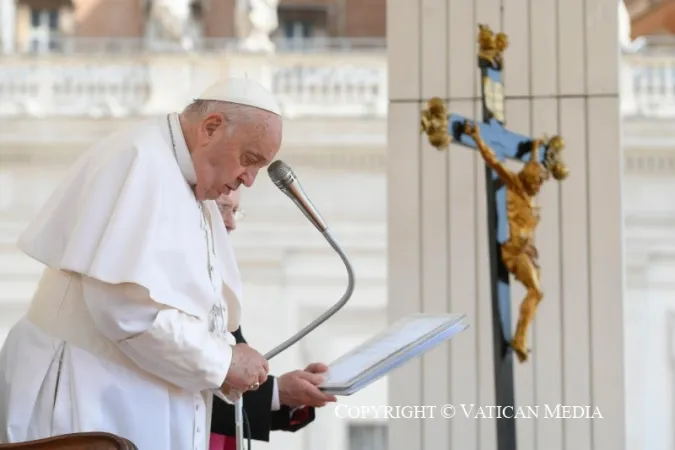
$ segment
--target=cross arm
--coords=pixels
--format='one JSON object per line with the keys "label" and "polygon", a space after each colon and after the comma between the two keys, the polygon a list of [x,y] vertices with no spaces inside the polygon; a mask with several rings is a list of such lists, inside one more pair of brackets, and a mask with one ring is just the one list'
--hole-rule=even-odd
{"label": "cross arm", "polygon": [[[472,137],[464,133],[465,124],[474,122],[460,114],[448,113],[441,99],[433,97],[428,104],[428,108],[422,111],[421,121],[421,131],[427,135],[431,144],[439,150],[443,149],[453,142],[469,148],[476,149],[476,143]],[[494,152],[499,160],[510,159],[517,159],[525,162],[529,160],[532,148],[532,139],[524,135],[507,130],[499,121],[494,118],[487,122],[477,122],[476,124],[483,139]],[[544,156],[545,146],[540,145],[537,154],[540,159]]]}
{"label": "cross arm", "polygon": [[508,130],[504,127],[503,123],[493,117],[488,120],[480,122],[474,122],[460,114],[448,113],[441,99],[434,98],[429,101],[429,108],[422,111],[421,122],[421,131],[427,134],[430,143],[439,150],[447,148],[451,141],[468,148],[483,150],[479,148],[473,137],[465,132],[465,127],[467,123],[476,125],[481,138],[494,154],[497,161],[492,165],[494,170],[500,172],[495,163],[510,159],[517,160],[524,163],[529,162],[533,155],[556,179],[561,180],[567,177],[569,171],[562,159],[562,151],[564,147],[564,142],[561,137],[555,136],[550,139],[534,139],[528,136]]}
{"label": "cross arm", "polygon": [[494,129],[488,126],[480,126],[482,124],[460,119],[455,122],[451,116],[450,121],[453,125],[457,140],[460,145],[477,149],[486,164],[502,182],[512,190],[519,191],[521,186],[518,180],[518,175],[507,168],[502,158],[493,149],[486,141],[486,136],[490,136],[493,133]]}
{"label": "cross arm", "polygon": [[[533,144],[537,141],[528,136],[507,130],[501,123],[494,119],[489,122],[477,122],[478,131],[483,140],[492,150],[500,161],[507,159],[511,159],[518,160],[522,162],[528,162],[531,158]],[[466,123],[474,123],[463,116],[456,114],[450,114],[448,120],[448,132],[453,142],[469,148],[476,149],[477,147],[474,138],[464,132],[464,127]],[[540,143],[537,148],[536,154],[539,161],[542,162],[547,149],[542,140],[539,140]]]}

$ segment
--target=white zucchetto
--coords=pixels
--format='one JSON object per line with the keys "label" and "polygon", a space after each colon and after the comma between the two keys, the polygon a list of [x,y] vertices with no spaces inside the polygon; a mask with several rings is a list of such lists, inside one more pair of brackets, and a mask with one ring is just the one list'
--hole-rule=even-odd
{"label": "white zucchetto", "polygon": [[248,78],[228,78],[217,82],[208,87],[196,100],[207,100],[229,102],[258,108],[275,114],[281,116],[281,112],[279,106],[271,92],[256,81]]}

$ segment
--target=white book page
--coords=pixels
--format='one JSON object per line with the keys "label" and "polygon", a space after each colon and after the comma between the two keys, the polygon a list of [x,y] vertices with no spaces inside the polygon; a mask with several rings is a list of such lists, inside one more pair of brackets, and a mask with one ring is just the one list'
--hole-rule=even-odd
{"label": "white book page", "polygon": [[457,320],[457,316],[440,315],[442,316],[416,317],[398,322],[329,365],[329,369],[322,386],[339,386],[348,384],[351,380],[368,370],[391,355],[423,337],[444,324],[450,325]]}

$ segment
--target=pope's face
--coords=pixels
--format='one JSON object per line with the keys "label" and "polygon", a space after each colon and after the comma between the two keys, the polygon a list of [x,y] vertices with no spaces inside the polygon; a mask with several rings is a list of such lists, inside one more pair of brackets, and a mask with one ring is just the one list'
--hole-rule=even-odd
{"label": "pope's face", "polygon": [[251,118],[235,124],[227,124],[222,114],[216,113],[205,116],[198,129],[196,149],[192,153],[197,179],[196,194],[199,200],[210,199],[215,200],[221,195],[227,195],[242,185],[249,187],[253,185],[259,170],[270,164],[280,149],[282,134],[282,122],[280,117],[264,110],[255,110]]}

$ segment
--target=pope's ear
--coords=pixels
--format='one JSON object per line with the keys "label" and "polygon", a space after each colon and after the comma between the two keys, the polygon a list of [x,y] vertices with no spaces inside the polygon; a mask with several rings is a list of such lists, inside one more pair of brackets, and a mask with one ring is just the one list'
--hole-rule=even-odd
{"label": "pope's ear", "polygon": [[223,117],[219,114],[208,114],[202,122],[202,130],[206,137],[211,138],[215,133],[218,128],[223,125]]}

